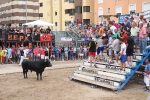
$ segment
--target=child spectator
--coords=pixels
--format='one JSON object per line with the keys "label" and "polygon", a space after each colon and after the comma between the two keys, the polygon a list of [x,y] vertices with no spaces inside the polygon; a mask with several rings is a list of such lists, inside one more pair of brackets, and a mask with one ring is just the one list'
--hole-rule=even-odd
{"label": "child spectator", "polygon": [[121,72],[125,72],[126,64],[126,56],[127,58],[126,53],[126,48],[127,48],[125,43],[124,43],[123,39],[120,39],[121,45],[121,50],[119,54],[120,54],[121,66],[120,70]]}

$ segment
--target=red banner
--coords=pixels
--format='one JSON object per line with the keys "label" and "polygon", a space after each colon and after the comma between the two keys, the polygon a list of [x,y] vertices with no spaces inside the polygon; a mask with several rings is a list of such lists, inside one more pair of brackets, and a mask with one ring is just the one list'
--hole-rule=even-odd
{"label": "red banner", "polygon": [[41,34],[40,37],[40,41],[43,42],[49,42],[53,39],[52,38],[50,34]]}

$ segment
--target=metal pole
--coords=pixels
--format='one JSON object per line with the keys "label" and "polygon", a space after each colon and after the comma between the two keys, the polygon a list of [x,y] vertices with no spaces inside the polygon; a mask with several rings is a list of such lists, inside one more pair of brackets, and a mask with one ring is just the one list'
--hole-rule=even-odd
{"label": "metal pole", "polygon": [[28,22],[27,17],[27,0],[25,0],[26,4],[25,3],[26,11],[26,24]]}

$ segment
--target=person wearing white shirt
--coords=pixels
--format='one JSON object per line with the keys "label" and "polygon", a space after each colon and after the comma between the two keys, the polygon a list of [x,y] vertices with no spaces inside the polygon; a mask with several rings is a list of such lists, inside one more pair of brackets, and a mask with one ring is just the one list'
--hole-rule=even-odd
{"label": "person wearing white shirt", "polygon": [[109,63],[111,64],[115,63],[113,61],[113,51],[111,47],[111,45],[113,41],[112,36],[114,34],[110,31],[108,31],[109,38],[107,46],[108,46],[108,55],[110,60]]}
{"label": "person wearing white shirt", "polygon": [[[121,50],[119,54],[120,54],[121,66],[120,71],[124,72],[125,72],[126,64],[126,59],[127,61],[126,57],[127,59],[126,53],[126,49],[127,49],[126,45],[123,41],[123,39],[120,39],[121,45]],[[124,67],[124,70],[123,69]],[[122,70],[123,70],[123,71],[122,71]]]}
{"label": "person wearing white shirt", "polygon": [[97,51],[97,56],[99,62],[101,60],[100,55],[103,56],[103,51],[104,49],[102,36],[100,36],[102,35],[98,36],[96,41],[98,46]]}
{"label": "person wearing white shirt", "polygon": [[111,30],[113,34],[115,34],[115,30],[116,30],[118,29],[114,26],[113,22],[109,22],[110,27],[110,31]]}

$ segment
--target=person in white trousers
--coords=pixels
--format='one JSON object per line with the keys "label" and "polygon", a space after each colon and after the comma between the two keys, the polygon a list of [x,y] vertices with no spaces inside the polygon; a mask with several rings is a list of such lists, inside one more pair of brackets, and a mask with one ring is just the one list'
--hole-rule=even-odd
{"label": "person in white trousers", "polygon": [[21,54],[19,66],[21,66],[24,59],[24,51],[22,49]]}

